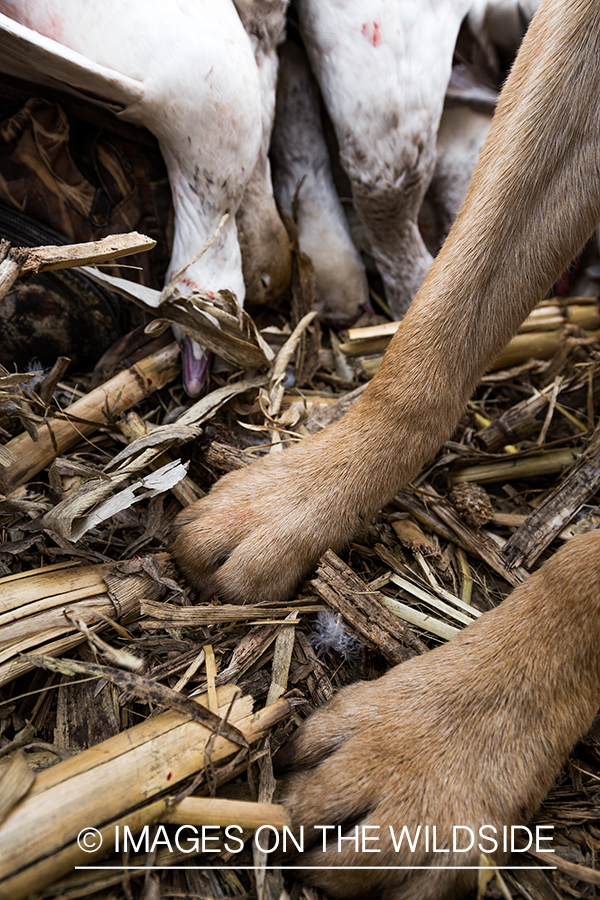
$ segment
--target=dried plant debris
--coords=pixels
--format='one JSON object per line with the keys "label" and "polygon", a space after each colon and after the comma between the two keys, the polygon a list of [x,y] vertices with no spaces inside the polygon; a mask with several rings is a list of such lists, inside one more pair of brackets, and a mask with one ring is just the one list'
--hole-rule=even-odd
{"label": "dried plant debris", "polygon": [[[73,373],[60,359],[51,371],[0,372],[0,842],[0,896],[131,898],[150,894],[213,897],[281,896],[281,884],[270,870],[256,874],[250,846],[234,856],[223,846],[169,854],[165,846],[175,822],[222,823],[234,806],[246,840],[261,823],[280,829],[286,814],[273,799],[271,758],[305,716],[352,680],[377,678],[390,666],[447,640],[502,599],[565,539],[600,524],[598,425],[600,382],[597,306],[593,298],[547,301],[478,386],[452,438],[413,483],[404,488],[340,556],[327,552],[313,576],[289,602],[232,606],[218,599],[198,604],[171,564],[167,542],[170,524],[181,507],[201,497],[222,473],[246,466],[277,443],[281,448],[336,421],[363,391],[394,325],[371,332],[368,318],[339,340],[321,332],[311,315],[315,274],[297,247],[293,223],[287,223],[295,257],[290,311],[262,309],[253,320],[228,293],[185,300],[174,288],[161,313],[200,337],[218,356],[206,395],[192,403],[180,388],[178,348],[170,342],[91,390],[91,372]],[[597,728],[575,749],[561,782],[551,792],[535,821],[553,826],[560,859],[554,872],[513,871],[504,875],[504,896],[516,898],[592,897],[600,835],[600,734]],[[123,821],[149,839],[129,848],[129,866],[188,866],[155,871],[150,881],[142,872],[72,871],[77,862],[76,827],[83,814],[104,833]],[[157,310],[158,294],[112,279],[110,283],[147,310]],[[318,899],[317,893],[289,885],[295,896]],[[99,769],[98,744],[108,767]],[[492,883],[485,896],[501,896]]]}
{"label": "dried plant debris", "polygon": [[473,483],[458,483],[451,490],[451,500],[459,513],[470,526],[477,528],[482,527],[493,520],[493,508],[487,493],[481,484]]}

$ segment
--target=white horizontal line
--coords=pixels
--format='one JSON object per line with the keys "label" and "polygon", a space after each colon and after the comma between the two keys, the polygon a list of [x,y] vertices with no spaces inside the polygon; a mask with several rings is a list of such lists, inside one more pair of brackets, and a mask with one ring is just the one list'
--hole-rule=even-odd
{"label": "white horizontal line", "polygon": [[226,870],[239,871],[288,870],[292,871],[311,870],[362,870],[366,871],[375,870],[389,871],[396,870],[472,870],[476,871],[491,870],[555,870],[557,866],[418,866],[274,866],[212,866],[208,865],[196,866],[102,866],[82,866],[75,866],[75,870],[123,871],[162,870]]}

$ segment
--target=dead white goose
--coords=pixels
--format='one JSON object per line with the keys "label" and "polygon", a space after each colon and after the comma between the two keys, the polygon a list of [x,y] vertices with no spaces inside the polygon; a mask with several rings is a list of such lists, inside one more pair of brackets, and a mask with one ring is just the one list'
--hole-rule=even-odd
{"label": "dead white goose", "polygon": [[333,325],[346,325],[356,319],[361,309],[368,306],[368,292],[364,267],[352,240],[342,205],[338,196],[331,171],[329,152],[321,126],[318,89],[303,49],[289,40],[281,49],[276,114],[271,150],[274,166],[274,182],[276,197],[281,207],[290,214],[296,196],[300,248],[311,258],[315,269],[317,299],[319,314]]}
{"label": "dead white goose", "polygon": [[[350,180],[355,207],[364,229],[364,239],[379,269],[392,313],[397,317],[404,314],[433,261],[419,231],[417,219],[425,193],[434,173],[438,152],[448,158],[447,171],[439,173],[438,182],[445,181],[446,206],[452,210],[467,184],[485,129],[484,119],[468,113],[450,114],[438,145],[437,139],[458,31],[465,15],[482,46],[495,61],[498,49],[515,51],[539,0],[407,0],[401,4],[387,0],[350,0],[342,5],[334,0],[297,0],[300,31],[339,143],[341,162]],[[467,177],[457,174],[455,138],[467,148]]]}
{"label": "dead white goose", "polygon": [[499,87],[502,78],[501,66],[511,64],[540,0],[474,0],[467,17],[468,29],[479,50],[472,54],[474,59],[469,67],[458,65],[453,67],[437,138],[437,161],[424,206],[429,206],[435,220],[436,232],[430,245],[437,252],[447,235],[458,213],[466,194],[481,149],[490,127],[498,93],[488,79],[491,75]]}
{"label": "dead white goose", "polygon": [[354,204],[365,229],[366,238],[384,283],[388,303],[395,317],[403,315],[430,267],[431,259],[417,227],[417,217],[436,162],[436,139],[460,23],[470,8],[470,0],[409,0],[399,3],[388,0],[350,0],[343,4],[330,0],[298,0],[297,4],[301,34],[339,143],[341,162],[351,182]]}
{"label": "dead white goose", "polygon": [[262,115],[262,136],[258,158],[237,213],[236,220],[241,249],[247,301],[254,303],[268,303],[279,298],[289,283],[291,262],[289,240],[275,203],[269,157],[269,148],[275,113],[275,101],[278,66],[277,47],[284,38],[288,0],[233,0],[243,25],[251,40],[259,73]]}
{"label": "dead white goose", "polygon": [[[110,103],[118,116],[147,128],[157,137],[168,170],[175,215],[174,241],[167,282],[190,262],[215,234],[225,212],[230,214],[209,249],[181,275],[178,285],[182,291],[230,289],[243,302],[245,291],[235,215],[257,160],[262,138],[261,98],[259,76],[252,45],[231,0],[130,0],[125,4],[112,0],[84,3],[73,0],[0,0],[0,66],[5,72],[80,93]],[[193,395],[200,391],[204,378],[202,353],[194,353],[186,339],[184,352],[186,390]]]}

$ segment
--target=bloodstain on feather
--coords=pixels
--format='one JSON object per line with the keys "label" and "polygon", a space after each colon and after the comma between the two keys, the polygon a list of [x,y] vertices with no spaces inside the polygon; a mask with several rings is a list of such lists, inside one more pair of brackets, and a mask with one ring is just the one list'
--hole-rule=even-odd
{"label": "bloodstain on feather", "polygon": [[372,26],[368,23],[362,24],[361,32],[364,37],[372,43],[373,47],[377,47],[381,39],[380,28],[380,24],[375,21]]}
{"label": "bloodstain on feather", "polygon": [[199,283],[191,277],[185,275],[178,279],[177,283],[185,286],[192,290],[199,290],[203,291],[204,295],[211,300],[215,300],[216,296],[214,291],[203,289]]}

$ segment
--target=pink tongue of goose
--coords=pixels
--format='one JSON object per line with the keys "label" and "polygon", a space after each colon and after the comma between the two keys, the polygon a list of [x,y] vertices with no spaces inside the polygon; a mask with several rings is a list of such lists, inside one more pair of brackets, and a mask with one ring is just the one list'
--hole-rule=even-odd
{"label": "pink tongue of goose", "polygon": [[201,347],[186,335],[180,342],[180,346],[182,353],[182,366],[183,382],[186,393],[193,398],[198,396],[202,391],[206,384],[207,373],[211,355],[209,351]]}
{"label": "pink tongue of goose", "polygon": [[[182,376],[183,386],[187,395],[191,398],[197,398],[206,387],[208,370],[212,359],[212,352],[187,335],[178,325],[173,324],[172,329],[174,336],[180,347],[182,358]],[[170,281],[167,274],[167,281],[172,286],[176,283],[184,288],[200,290],[199,284],[192,278],[186,275]],[[214,299],[214,292],[205,290],[203,293],[209,298]]]}

